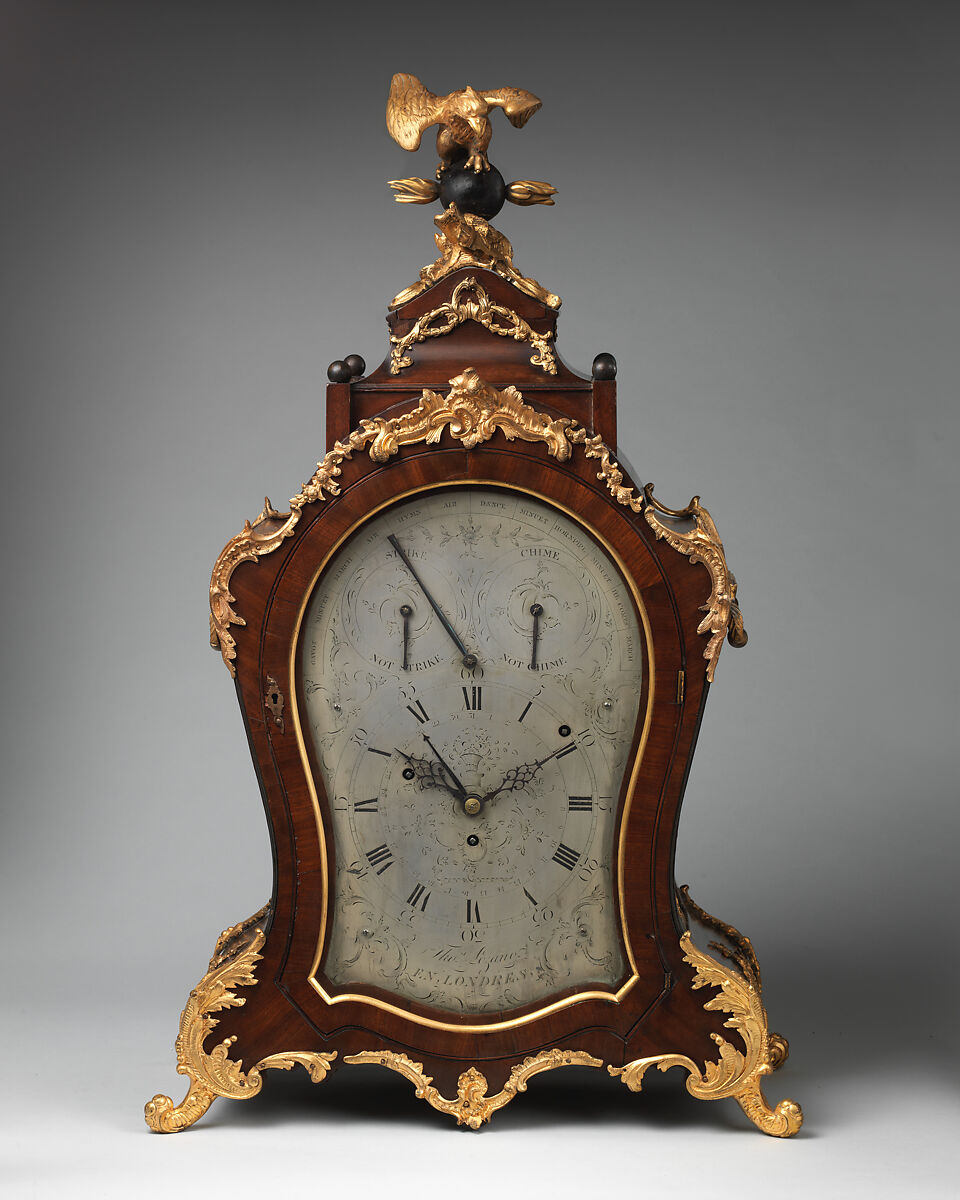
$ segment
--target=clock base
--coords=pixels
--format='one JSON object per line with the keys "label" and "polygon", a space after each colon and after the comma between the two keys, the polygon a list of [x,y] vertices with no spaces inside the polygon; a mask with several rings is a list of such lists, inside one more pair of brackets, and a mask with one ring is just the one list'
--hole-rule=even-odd
{"label": "clock base", "polygon": [[[714,1033],[720,1058],[701,1067],[683,1053],[664,1053],[606,1067],[610,1074],[621,1079],[631,1091],[640,1092],[645,1072],[652,1066],[663,1072],[677,1066],[687,1070],[686,1090],[698,1100],[733,1098],[760,1131],[783,1138],[797,1133],[803,1120],[799,1105],[786,1098],[771,1109],[762,1091],[762,1079],[783,1065],[790,1049],[784,1036],[768,1031],[758,963],[749,939],[695,905],[685,887],[677,894],[678,904],[686,916],[716,936],[707,945],[717,958],[696,947],[689,930],[680,937],[685,960],[694,970],[692,989],[711,989],[703,1008],[728,1014],[724,1026],[738,1035],[744,1049]],[[268,1055],[244,1073],[242,1059],[230,1057],[236,1037],[226,1038],[208,1050],[205,1043],[219,1020],[213,1013],[247,1004],[246,990],[258,983],[255,972],[272,913],[269,904],[249,919],[221,933],[205,975],[191,993],[182,1014],[176,1043],[177,1071],[189,1079],[188,1091],[179,1105],[160,1093],[145,1104],[145,1122],[154,1132],[182,1132],[200,1119],[218,1096],[247,1100],[261,1091],[263,1070],[303,1067],[315,1083],[323,1081],[337,1057],[337,1051],[291,1050]],[[437,1110],[454,1117],[458,1125],[478,1129],[527,1086],[528,1079],[541,1072],[565,1066],[603,1067],[603,1060],[581,1050],[554,1047],[532,1056],[514,1066],[500,1091],[489,1096],[487,1078],[473,1065],[460,1074],[455,1098],[444,1097],[418,1062],[403,1054],[380,1048],[345,1055],[342,1063],[379,1065],[397,1072],[415,1084],[416,1094]]]}

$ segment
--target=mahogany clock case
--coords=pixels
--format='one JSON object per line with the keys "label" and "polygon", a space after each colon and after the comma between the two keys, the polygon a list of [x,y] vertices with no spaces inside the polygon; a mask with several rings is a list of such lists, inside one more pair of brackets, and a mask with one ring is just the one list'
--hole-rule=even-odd
{"label": "mahogany clock case", "polygon": [[[441,1087],[452,1088],[465,1066],[480,1064],[492,1087],[501,1085],[518,1060],[546,1046],[570,1045],[613,1063],[682,1048],[697,1061],[710,1058],[724,1022],[677,980],[691,981],[691,967],[683,961],[673,871],[674,837],[686,770],[695,741],[707,688],[699,610],[710,587],[705,571],[671,550],[661,554],[650,526],[630,508],[617,503],[582,452],[559,464],[541,443],[509,442],[500,434],[468,450],[446,430],[436,445],[407,446],[383,466],[360,453],[343,463],[338,493],[307,509],[292,535],[273,553],[236,567],[229,585],[246,625],[235,629],[237,686],[272,832],[276,886],[270,927],[259,968],[257,1001],[224,1013],[218,1035],[235,1036],[248,1063],[289,1047],[353,1053],[379,1046],[416,1055]],[[310,980],[323,931],[333,866],[329,840],[318,836],[318,824],[329,826],[329,802],[308,740],[303,739],[296,713],[305,709],[295,654],[300,617],[322,565],[344,538],[375,510],[418,490],[480,482],[493,488],[521,489],[577,516],[620,564],[631,583],[646,632],[650,696],[644,696],[630,756],[637,769],[627,774],[620,796],[619,899],[631,978],[620,1003],[597,999],[568,1003],[566,994],[484,1023],[410,1005],[404,1016],[390,997],[368,988],[369,999],[326,1003]],[[523,381],[524,399],[549,416],[596,420],[614,432],[615,386],[611,380],[585,381],[564,368],[555,385],[530,368],[528,353],[503,355],[504,340],[470,326],[427,345],[431,353],[402,379],[380,370],[359,384],[331,384],[329,432],[344,435],[349,427],[335,422],[348,414],[352,425],[375,415],[387,418],[416,404],[421,387],[446,386],[456,363],[475,362],[491,383]],[[455,275],[400,311],[390,324],[397,329],[449,296],[461,278]],[[517,304],[518,292],[491,273],[474,272],[485,288]],[[267,681],[292,704],[281,727],[267,705]],[[527,299],[527,316],[555,328],[555,313]],[[339,990],[322,977],[316,979],[328,994]]]}
{"label": "mahogany clock case", "polygon": [[[477,1129],[542,1071],[572,1065],[604,1066],[636,1092],[649,1066],[685,1068],[689,1092],[702,1099],[732,1097],[759,1128],[780,1138],[797,1132],[803,1118],[789,1099],[769,1108],[760,1081],[786,1058],[787,1043],[768,1030],[756,960],[748,939],[700,909],[675,887],[673,861],[680,805],[709,686],[725,634],[735,646],[746,642],[736,591],[715,526],[697,497],[683,510],[668,509],[653,497],[652,484],[639,491],[616,461],[616,364],[610,355],[598,355],[591,380],[573,373],[554,352],[558,300],[503,261],[443,272],[443,257],[392,305],[390,351],[383,364],[364,378],[359,358],[333,364],[327,399],[328,448],[314,475],[282,513],[269,504],[228,543],[215,564],[211,586],[211,639],[234,678],[270,829],[274,860],[274,893],[264,910],[221,935],[208,970],[182,1012],[177,1067],[191,1082],[180,1105],[159,1094],[144,1109],[150,1128],[173,1133],[195,1123],[217,1096],[248,1098],[260,1091],[263,1070],[303,1066],[317,1082],[346,1063],[388,1066],[406,1076],[433,1107]],[[611,879],[625,974],[616,986],[580,983],[515,1008],[481,1013],[433,1008],[358,982],[338,986],[325,975],[324,953],[336,880],[330,798],[299,714],[307,712],[299,654],[304,618],[314,588],[338,548],[371,517],[412,496],[465,486],[495,495],[525,494],[577,523],[616,564],[632,595],[644,664],[635,726],[617,801]],[[456,246],[477,231],[452,208],[443,218]],[[691,941],[691,919],[707,925],[712,957]],[[436,333],[429,325],[438,315],[447,322]]]}
{"label": "mahogany clock case", "polygon": [[[678,675],[698,647],[686,645],[676,618],[676,597],[631,521],[598,499],[594,490],[573,474],[551,472],[527,452],[445,446],[343,483],[343,495],[331,502],[325,520],[313,519],[272,572],[261,565],[246,572],[268,610],[256,656],[244,654],[243,631],[238,641],[238,689],[259,767],[274,836],[277,888],[273,926],[258,973],[261,985],[273,978],[286,1001],[264,1021],[264,998],[223,1019],[224,1033],[237,1035],[247,1054],[256,1060],[280,1046],[300,1046],[336,1035],[345,1052],[370,1046],[371,1037],[430,1058],[429,1069],[440,1081],[457,1076],[465,1063],[482,1061],[492,1083],[535,1048],[578,1035],[577,1045],[610,1061],[640,1056],[630,1035],[645,1011],[657,1007],[644,1038],[645,1053],[678,1045],[665,1000],[669,976],[690,971],[681,958],[672,880],[673,823],[680,796],[682,768],[671,781],[671,767],[683,762],[696,734],[704,685],[690,687],[684,703],[677,705]],[[623,915],[628,930],[644,931],[628,948],[638,976],[623,1003],[585,1001],[521,1023],[522,1010],[480,1032],[460,1030],[471,1021],[432,1011],[415,1013],[432,1024],[422,1024],[361,1002],[326,1005],[308,982],[323,929],[328,889],[334,866],[330,848],[324,858],[310,786],[314,780],[322,824],[329,826],[329,804],[318,767],[306,773],[302,754],[314,755],[292,713],[282,732],[264,709],[264,680],[273,679],[281,693],[291,698],[302,681],[292,674],[298,621],[321,560],[369,512],[413,489],[479,479],[527,490],[570,511],[592,514],[595,528],[634,578],[657,654],[646,744],[621,837]],[[708,1033],[720,1031],[721,1023],[693,1004],[682,1019],[685,1026],[693,1019],[706,1041],[697,1057],[709,1056]],[[237,571],[234,581],[240,611],[257,611]],[[632,755],[638,751],[644,723],[642,718],[633,736]],[[627,783],[620,797],[621,814],[627,802]],[[301,713],[306,702],[300,692],[296,706]],[[286,939],[275,935],[290,926]]]}

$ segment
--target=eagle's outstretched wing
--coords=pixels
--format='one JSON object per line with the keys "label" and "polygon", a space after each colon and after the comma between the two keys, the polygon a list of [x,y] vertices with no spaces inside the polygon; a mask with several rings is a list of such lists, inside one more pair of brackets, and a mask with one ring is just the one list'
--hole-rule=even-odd
{"label": "eagle's outstretched wing", "polygon": [[537,96],[523,89],[511,88],[500,88],[498,89],[485,90],[480,93],[487,104],[492,107],[501,107],[511,124],[519,128],[523,126],[535,112],[541,108],[542,102]]}
{"label": "eagle's outstretched wing", "polygon": [[386,111],[386,123],[391,136],[404,150],[415,151],[419,147],[423,131],[437,122],[441,114],[441,99],[425,88],[418,78],[412,75],[399,73],[393,76]]}

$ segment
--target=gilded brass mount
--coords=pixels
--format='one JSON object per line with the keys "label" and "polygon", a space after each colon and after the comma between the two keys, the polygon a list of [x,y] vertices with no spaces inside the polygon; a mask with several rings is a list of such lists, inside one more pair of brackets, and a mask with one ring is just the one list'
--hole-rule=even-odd
{"label": "gilded brass mount", "polygon": [[375,463],[387,463],[405,445],[437,443],[444,431],[470,449],[500,433],[507,439],[544,444],[548,454],[561,463],[569,460],[576,446],[582,446],[584,455],[600,463],[597,476],[618,503],[643,514],[659,539],[665,539],[675,550],[707,568],[711,583],[710,595],[701,607],[705,614],[698,631],[711,635],[704,651],[707,679],[712,682],[724,636],[735,646],[747,642],[736,594],[736,580],[727,566],[722,543],[710,514],[696,496],[685,510],[669,510],[653,497],[653,484],[648,484],[641,495],[624,483],[624,475],[607,444],[568,417],[554,418],[529,406],[514,386],[499,390],[485,383],[472,367],[452,379],[446,396],[425,388],[415,408],[396,417],[368,419],[325,455],[311,479],[290,502],[290,512],[278,512],[266,497],[263,511],[227,544],[215,563],[210,585],[210,639],[233,676],[237,645],[230,627],[246,623],[234,608],[235,598],[230,591],[231,574],[242,561],[257,561],[278,548],[294,531],[306,506],[338,493],[342,463],[364,448]]}
{"label": "gilded brass mount", "polygon": [[711,594],[701,609],[706,614],[698,627],[698,633],[709,633],[710,637],[703,654],[708,663],[707,680],[712,683],[724,636],[731,645],[740,649],[747,644],[748,638],[737,597],[737,580],[727,566],[722,543],[715,525],[708,511],[701,505],[699,496],[694,496],[686,508],[678,510],[667,508],[654,497],[654,484],[649,482],[643,489],[645,518],[659,539],[665,539],[674,549],[690,558],[692,563],[701,563],[707,567],[711,578]]}
{"label": "gilded brass mount", "polygon": [[703,1070],[687,1056],[679,1054],[661,1054],[635,1060],[620,1067],[607,1067],[610,1074],[621,1078],[630,1090],[640,1092],[645,1071],[654,1066],[662,1072],[678,1066],[689,1072],[685,1087],[692,1096],[703,1100],[733,1098],[759,1130],[777,1137],[791,1137],[801,1128],[803,1117],[799,1104],[786,1098],[771,1109],[762,1090],[762,1079],[780,1067],[786,1059],[790,1048],[782,1035],[769,1032],[766,1012],[763,1005],[759,967],[750,940],[695,905],[683,888],[683,906],[706,925],[724,934],[733,944],[732,950],[715,941],[709,945],[737,969],[726,967],[696,947],[688,930],[680,937],[685,960],[694,970],[693,989],[708,987],[718,989],[704,1004],[704,1009],[727,1013],[724,1025],[738,1033],[746,1049],[745,1053],[718,1034],[711,1035],[719,1048],[719,1061],[706,1063]]}
{"label": "gilded brass mount", "polygon": [[262,1071],[268,1069],[288,1070],[297,1065],[304,1066],[314,1083],[324,1079],[337,1052],[288,1051],[263,1058],[245,1074],[242,1069],[242,1060],[230,1058],[235,1038],[226,1038],[207,1052],[205,1041],[220,1020],[213,1013],[246,1004],[246,997],[237,995],[236,989],[251,987],[256,983],[255,969],[265,937],[262,926],[269,915],[268,904],[247,920],[221,932],[205,976],[191,993],[181,1016],[179,1033],[176,1041],[177,1071],[189,1079],[188,1091],[180,1103],[175,1105],[169,1096],[158,1094],[145,1105],[144,1114],[147,1125],[156,1132],[180,1132],[196,1122],[219,1095],[243,1100],[257,1094],[262,1088]]}
{"label": "gilded brass mount", "polygon": [[556,357],[549,343],[553,333],[537,333],[530,324],[511,309],[493,302],[486,291],[471,275],[463,280],[454,288],[450,299],[419,318],[409,332],[403,337],[391,335],[390,374],[398,374],[413,363],[407,352],[416,344],[447,334],[466,321],[474,321],[496,335],[530,343],[534,351],[530,359],[531,364],[539,367],[549,374],[557,374]]}
{"label": "gilded brass mount", "polygon": [[[795,1134],[803,1122],[799,1105],[784,1099],[772,1110],[764,1097],[760,1081],[783,1063],[788,1049],[785,1039],[768,1031],[756,958],[748,939],[699,910],[685,895],[685,907],[735,943],[732,951],[721,950],[731,965],[725,965],[696,948],[688,931],[680,938],[685,960],[694,970],[692,988],[712,990],[703,1008],[728,1014],[724,1025],[740,1037],[746,1052],[719,1035],[714,1035],[720,1058],[701,1067],[684,1054],[661,1054],[606,1068],[634,1091],[640,1091],[645,1071],[654,1065],[663,1072],[677,1065],[688,1071],[687,1090],[699,1100],[734,1098],[760,1131],[783,1138]],[[261,1091],[263,1070],[303,1067],[315,1083],[325,1079],[338,1053],[294,1049],[266,1056],[244,1073],[241,1059],[231,1057],[237,1038],[227,1037],[208,1051],[205,1043],[218,1022],[215,1013],[246,1004],[248,997],[237,993],[255,986],[269,905],[221,934],[205,975],[190,995],[182,1014],[176,1043],[177,1071],[189,1078],[188,1092],[179,1104],[159,1093],[144,1106],[145,1123],[155,1132],[181,1132],[197,1122],[218,1096],[247,1100]],[[527,1087],[528,1080],[540,1072],[568,1066],[602,1067],[604,1061],[582,1050],[555,1047],[531,1056],[514,1066],[500,1092],[488,1096],[488,1080],[477,1067],[470,1067],[459,1076],[456,1097],[446,1098],[435,1087],[421,1064],[400,1053],[375,1048],[344,1056],[343,1063],[379,1065],[397,1072],[414,1084],[417,1097],[475,1131]]]}
{"label": "gilded brass mount", "polygon": [[526,1091],[527,1081],[537,1073],[566,1066],[602,1067],[602,1060],[582,1051],[570,1051],[554,1048],[529,1057],[514,1067],[502,1089],[491,1097],[487,1095],[489,1085],[485,1076],[473,1066],[459,1076],[456,1098],[446,1099],[432,1084],[432,1077],[425,1074],[421,1063],[414,1062],[404,1054],[385,1051],[366,1051],[344,1057],[344,1063],[377,1065],[386,1067],[404,1076],[415,1085],[417,1098],[423,1099],[438,1111],[455,1117],[457,1125],[476,1130],[489,1120],[493,1113],[503,1107],[519,1093]]}
{"label": "gilded brass mount", "polygon": [[434,262],[422,268],[417,281],[397,294],[388,306],[391,311],[400,307],[454,271],[464,268],[483,268],[494,272],[526,294],[552,309],[559,309],[562,302],[559,296],[550,292],[533,279],[524,276],[513,266],[513,244],[484,218],[469,212],[462,212],[452,203],[433,220],[438,229],[434,239],[441,256]]}

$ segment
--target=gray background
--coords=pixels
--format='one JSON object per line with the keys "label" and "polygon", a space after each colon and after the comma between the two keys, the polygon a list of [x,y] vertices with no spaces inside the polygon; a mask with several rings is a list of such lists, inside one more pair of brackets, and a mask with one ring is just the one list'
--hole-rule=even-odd
{"label": "gray background", "polygon": [[[4,628],[2,824],[4,1083],[0,1175],[26,1196],[207,1194],[217,1178],[235,1195],[258,1183],[411,1195],[434,1189],[574,1195],[597,1183],[646,1191],[670,1177],[682,1195],[717,1191],[735,1161],[738,1186],[782,1195],[954,1195],[956,954],[944,913],[957,903],[957,545],[954,522],[959,312],[958,7],[933,3],[766,3],[396,6],[210,3],[31,3],[0,6],[2,161]],[[183,1094],[171,1051],[179,1011],[221,928],[256,910],[271,889],[268,836],[229,677],[207,645],[207,580],[219,548],[262,503],[291,496],[323,450],[323,391],[327,362],[356,350],[373,366],[386,350],[385,302],[434,256],[430,210],[393,204],[385,179],[432,172],[432,148],[408,156],[387,138],[382,111],[392,71],[416,72],[434,90],[510,84],[536,91],[545,108],[520,132],[496,114],[493,156],[507,178],[547,178],[559,188],[558,207],[502,213],[520,268],[563,296],[559,349],[580,370],[602,349],[618,355],[622,450],[670,505],[700,493],[717,521],[740,586],[751,645],[722,654],[682,818],[677,872],[703,904],[751,933],[764,966],[770,1022],[791,1037],[793,1057],[767,1090],[802,1102],[808,1124],[791,1144],[759,1136],[732,1105],[693,1102],[675,1072],[635,1098],[610,1079],[544,1076],[479,1138],[458,1134],[393,1075],[345,1071],[319,1088],[276,1072],[250,1105],[222,1101],[184,1138],[149,1137],[139,1113],[154,1090]]]}

